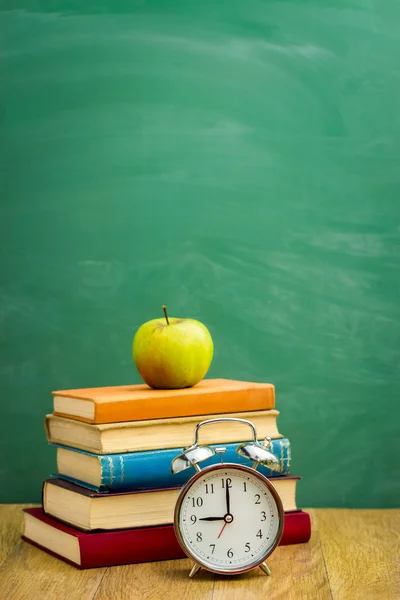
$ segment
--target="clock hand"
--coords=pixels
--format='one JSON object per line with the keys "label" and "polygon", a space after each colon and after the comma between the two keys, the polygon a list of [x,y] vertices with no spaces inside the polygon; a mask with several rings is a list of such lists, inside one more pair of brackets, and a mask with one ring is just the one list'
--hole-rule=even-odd
{"label": "clock hand", "polygon": [[224,519],[224,517],[207,517],[205,518],[201,518],[198,520],[211,521],[223,521]]}
{"label": "clock hand", "polygon": [[223,531],[225,528],[227,524],[227,522],[225,522],[219,534],[217,539],[219,539],[223,532]]}
{"label": "clock hand", "polygon": [[226,510],[227,514],[230,514],[230,494],[228,482],[227,481],[226,490]]}

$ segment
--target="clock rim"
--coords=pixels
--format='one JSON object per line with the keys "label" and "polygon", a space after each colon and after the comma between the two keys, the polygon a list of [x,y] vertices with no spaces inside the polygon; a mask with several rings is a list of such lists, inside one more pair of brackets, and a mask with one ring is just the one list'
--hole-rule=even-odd
{"label": "clock rim", "polygon": [[[174,516],[174,528],[176,537],[181,548],[192,560],[203,568],[213,573],[225,575],[233,575],[245,573],[261,565],[272,553],[278,545],[283,535],[284,523],[284,511],[282,502],[276,489],[271,481],[264,475],[253,468],[238,464],[232,463],[221,463],[216,465],[211,465],[195,473],[182,488],[179,494],[175,505]],[[187,492],[198,479],[209,472],[226,469],[228,468],[243,471],[259,478],[268,488],[272,495],[276,503],[279,516],[279,524],[276,538],[274,544],[263,554],[261,559],[258,559],[250,565],[242,568],[232,569],[225,569],[211,568],[196,557],[185,544],[183,540],[179,525],[179,515],[183,500]]]}

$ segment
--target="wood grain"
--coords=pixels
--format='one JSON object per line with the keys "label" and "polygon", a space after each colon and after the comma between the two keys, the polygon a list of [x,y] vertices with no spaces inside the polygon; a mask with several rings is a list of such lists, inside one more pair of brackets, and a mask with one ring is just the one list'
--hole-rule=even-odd
{"label": "wood grain", "polygon": [[22,544],[22,540],[20,539],[23,517],[22,508],[35,505],[17,505],[5,504],[0,506],[0,565],[14,552],[15,552],[18,546]]}
{"label": "wood grain", "polygon": [[350,510],[320,509],[316,511],[320,532],[324,557],[333,597],[336,600],[398,600],[400,596],[400,551],[400,510]]}
{"label": "wood grain", "polygon": [[2,597],[8,600],[30,600],[34,599],[47,600],[81,600],[92,599],[101,582],[106,569],[96,569],[81,571],[51,556],[28,543],[22,542],[18,552],[11,555],[0,567],[0,586]]}
{"label": "wood grain", "polygon": [[23,517],[22,509],[33,505],[0,505],[0,542],[1,554],[4,558],[0,568],[0,582],[1,598],[9,600],[30,600],[34,599],[49,600],[84,600],[93,598],[106,569],[98,569],[81,571],[53,557],[20,539],[22,529]]}
{"label": "wood grain", "polygon": [[267,577],[258,569],[240,577],[215,576],[203,570],[192,581],[187,577],[191,564],[189,560],[181,560],[80,571],[20,540],[23,516],[22,505],[0,505],[0,596],[12,600],[28,600],[39,598],[43,600],[151,600],[155,599],[174,600],[185,598],[192,600],[257,600],[264,597],[274,600],[329,600],[397,600],[400,596],[399,558],[400,528],[400,510],[348,510],[322,509],[310,510],[313,532],[309,543],[278,548],[268,561],[273,576]]}
{"label": "wood grain", "polygon": [[164,600],[178,600],[186,598],[193,600],[212,600],[213,596],[214,578],[212,574],[206,572],[204,577],[199,577],[190,581],[188,574],[192,563],[187,559],[116,567],[108,570],[96,595],[94,600],[108,600],[112,599],[125,600],[150,600],[162,598]]}

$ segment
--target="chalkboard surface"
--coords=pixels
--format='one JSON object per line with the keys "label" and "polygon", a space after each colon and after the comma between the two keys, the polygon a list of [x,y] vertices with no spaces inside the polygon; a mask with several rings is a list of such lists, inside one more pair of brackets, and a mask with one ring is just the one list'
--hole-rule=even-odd
{"label": "chalkboard surface", "polygon": [[131,359],[131,342],[135,329],[146,320],[159,316],[164,302],[172,316],[196,317],[208,325],[215,340],[215,358],[209,375],[276,383],[281,430],[293,443],[293,471],[304,476],[299,488],[300,506],[390,507],[398,504],[400,483],[395,436],[398,430],[400,379],[400,126],[399,109],[400,3],[396,0],[269,1],[265,0],[139,0],[128,2],[6,1],[1,4],[1,266],[0,270],[1,502],[39,501],[42,480],[55,470],[55,453],[44,440],[43,415],[51,410],[51,389],[140,382]]}

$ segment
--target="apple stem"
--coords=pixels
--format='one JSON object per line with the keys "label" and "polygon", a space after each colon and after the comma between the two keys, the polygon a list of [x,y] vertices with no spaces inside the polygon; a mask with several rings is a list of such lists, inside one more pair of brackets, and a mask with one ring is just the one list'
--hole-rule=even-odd
{"label": "apple stem", "polygon": [[169,321],[168,316],[167,309],[165,305],[163,305],[162,308],[164,312],[164,315],[168,326],[170,324]]}

